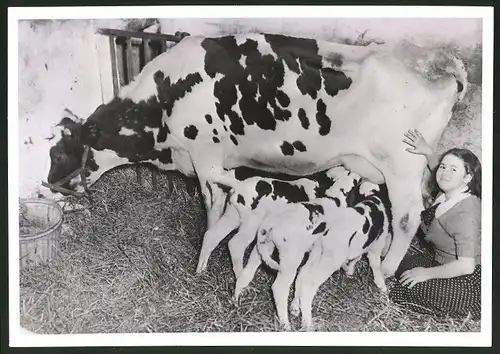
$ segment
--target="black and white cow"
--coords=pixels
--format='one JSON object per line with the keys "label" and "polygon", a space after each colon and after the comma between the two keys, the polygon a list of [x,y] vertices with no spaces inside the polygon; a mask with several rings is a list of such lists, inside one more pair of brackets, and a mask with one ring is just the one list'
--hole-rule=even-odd
{"label": "black and white cow", "polygon": [[[273,34],[250,34],[209,38],[194,36],[185,38],[178,44],[146,65],[135,81],[123,88],[118,96],[100,107],[83,122],[64,120],[61,125],[68,128],[50,152],[52,162],[48,180],[51,184],[58,181],[79,168],[84,151],[88,150],[86,183],[90,185],[104,172],[118,165],[143,161],[152,163],[165,170],[176,169],[189,176],[196,176],[199,180],[208,214],[208,226],[212,227],[221,215],[225,198],[224,191],[216,187],[217,183],[231,185],[235,180],[225,174],[225,169],[246,166],[266,171],[302,176],[342,165],[375,183],[386,182],[393,207],[395,223],[395,238],[383,265],[387,277],[393,273],[405,253],[416,230],[422,205],[421,181],[426,164],[425,157],[407,154],[402,138],[404,133],[413,128],[420,130],[431,146],[435,146],[450,118],[454,105],[463,98],[467,87],[466,71],[459,60],[442,51],[424,49],[408,44],[359,47]],[[76,176],[62,186],[67,189],[83,190],[81,178]]]}

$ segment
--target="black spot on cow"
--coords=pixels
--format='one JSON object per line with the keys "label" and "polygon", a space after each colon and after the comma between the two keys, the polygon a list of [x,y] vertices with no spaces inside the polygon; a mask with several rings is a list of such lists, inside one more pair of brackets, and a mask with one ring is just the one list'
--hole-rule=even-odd
{"label": "black spot on cow", "polygon": [[317,108],[316,119],[319,126],[319,134],[323,136],[327,135],[330,131],[331,126],[331,122],[330,118],[326,115],[326,106],[322,99],[317,100]]}
{"label": "black spot on cow", "polygon": [[230,135],[230,138],[234,145],[237,146],[238,144],[238,142],[235,136],[234,135]]}
{"label": "black spot on cow", "polygon": [[272,192],[272,187],[268,182],[264,181],[261,181],[257,182],[256,187],[255,189],[258,195],[254,198],[252,203],[251,206],[252,210],[256,208],[261,198],[268,195]]}
{"label": "black spot on cow", "polygon": [[186,126],[184,130],[184,136],[189,139],[191,140],[195,140],[198,133],[198,129],[193,125],[188,125],[190,126]]}
{"label": "black spot on cow", "polygon": [[324,214],[324,210],[322,206],[314,204],[306,203],[301,204],[307,209],[308,209],[310,215],[309,216],[309,221],[312,222],[315,214],[317,217],[318,215],[322,215]]}
{"label": "black spot on cow", "polygon": [[212,124],[213,120],[211,115],[210,114],[206,114],[205,117],[206,120],[208,124]]}
{"label": "black spot on cow", "polygon": [[[205,51],[205,72],[214,79],[217,73],[222,74],[222,78],[214,89],[214,95],[218,102],[216,103],[217,113],[221,119],[233,112],[233,128],[239,128],[233,131],[234,134],[242,134],[243,129],[238,126],[235,121],[236,117],[243,119],[244,123],[248,125],[256,124],[260,128],[266,130],[274,130],[276,126],[276,120],[288,120],[291,116],[290,112],[277,107],[277,101],[284,107],[290,99],[284,93],[278,93],[278,89],[283,85],[284,73],[283,63],[279,60],[275,60],[272,55],[263,55],[259,52],[257,42],[250,39],[238,46],[233,36],[205,39],[201,44]],[[238,87],[242,96],[239,105],[241,117],[234,111],[233,106],[237,99],[236,92]],[[245,58],[243,66],[240,62],[242,56]],[[256,92],[260,92],[260,98],[256,97]]]}
{"label": "black spot on cow", "polygon": [[245,205],[245,201],[243,196],[240,194],[238,194],[237,201],[237,203],[244,205]]}
{"label": "black spot on cow", "polygon": [[158,133],[157,140],[159,143],[164,142],[166,141],[167,137],[167,136],[170,132],[168,125],[167,126],[166,124],[161,126]]}
{"label": "black spot on cow", "polygon": [[273,107],[273,111],[274,117],[276,120],[284,121],[288,121],[290,118],[292,114],[291,113],[289,110],[284,110],[276,106],[277,107]]}
{"label": "black spot on cow", "polygon": [[288,156],[292,156],[294,153],[294,149],[293,145],[288,142],[284,141],[280,147],[283,154],[283,155]]}
{"label": "black spot on cow", "polygon": [[309,120],[303,108],[300,108],[298,111],[298,117],[300,121],[301,125],[304,129],[308,129],[310,124]]}
{"label": "black spot on cow", "polygon": [[228,114],[229,119],[231,124],[230,123],[229,129],[233,134],[238,135],[244,135],[244,126],[243,121],[239,115],[235,112],[231,110]]}
{"label": "black spot on cow", "polygon": [[172,152],[170,148],[166,148],[168,149],[162,149],[159,156],[158,157],[159,161],[164,164],[170,164],[173,162],[172,157]]}
{"label": "black spot on cow", "polygon": [[382,234],[384,222],[384,214],[382,210],[373,202],[373,198],[377,197],[370,197],[367,201],[363,202],[369,206],[369,216],[371,223],[368,234],[367,240],[363,246],[365,248],[378,238]]}
{"label": "black spot on cow", "polygon": [[323,236],[327,236],[327,234],[328,234],[330,230],[328,228],[323,234]]}
{"label": "black spot on cow", "polygon": [[213,142],[216,143],[220,143],[220,142],[219,138],[214,136],[215,137],[212,137]]}
{"label": "black spot on cow", "polygon": [[325,231],[326,227],[326,223],[325,222],[321,222],[313,231],[312,234],[315,234],[320,233],[324,231]]}
{"label": "black spot on cow", "polygon": [[320,71],[322,67],[322,58],[318,53],[318,48],[317,43],[314,39],[298,38],[282,35],[266,34],[265,38],[279,58],[285,62],[289,69],[300,75],[297,77],[297,86],[303,95],[309,94],[314,100],[317,96],[317,92],[321,89],[321,78]]}
{"label": "black spot on cow", "polygon": [[300,141],[296,141],[292,143],[293,147],[297,150],[301,152],[305,152],[307,150],[305,145]]}
{"label": "black spot on cow", "polygon": [[213,134],[216,135],[218,135],[218,133],[217,129],[214,128],[213,130]]}
{"label": "black spot on cow", "polygon": [[288,107],[290,103],[290,99],[287,94],[280,90],[278,90],[277,93],[277,97],[278,101],[282,107]]}
{"label": "black spot on cow", "polygon": [[334,184],[333,180],[326,175],[323,171],[311,175],[310,178],[318,184],[315,188],[315,193],[316,197],[321,198],[326,197],[326,191]]}
{"label": "black spot on cow", "polygon": [[358,206],[354,208],[360,215],[364,215],[365,211],[365,209],[360,206]]}
{"label": "black spot on cow", "polygon": [[352,79],[346,76],[344,72],[330,68],[322,68],[321,72],[323,79],[325,91],[332,97],[338,94],[339,90],[347,90],[352,83]]}
{"label": "black spot on cow", "polygon": [[158,100],[162,109],[166,111],[167,116],[171,116],[175,102],[181,99],[188,93],[192,91],[193,86],[204,81],[198,72],[188,74],[185,78],[181,78],[171,85],[170,77],[166,77],[162,71],[158,71],[153,75],[153,79],[156,84],[158,95]]}
{"label": "black spot on cow", "polygon": [[310,200],[303,186],[299,186],[282,181],[274,180],[276,181],[272,181],[274,195],[273,198],[275,201],[278,197],[282,197],[291,203],[307,201]]}

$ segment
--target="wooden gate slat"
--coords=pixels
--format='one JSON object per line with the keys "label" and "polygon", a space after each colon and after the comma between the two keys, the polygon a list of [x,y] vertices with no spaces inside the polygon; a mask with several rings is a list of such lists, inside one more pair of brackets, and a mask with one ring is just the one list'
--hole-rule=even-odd
{"label": "wooden gate slat", "polygon": [[[117,59],[115,42],[115,38],[114,36],[110,36],[109,38],[111,61],[112,72],[118,74],[117,67]],[[118,75],[113,74],[112,80],[113,84],[113,92],[114,96],[117,96],[119,91]]]}

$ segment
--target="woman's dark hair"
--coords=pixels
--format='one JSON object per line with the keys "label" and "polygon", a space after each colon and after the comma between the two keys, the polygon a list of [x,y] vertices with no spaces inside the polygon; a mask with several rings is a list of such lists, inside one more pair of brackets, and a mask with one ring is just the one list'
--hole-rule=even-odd
{"label": "woman's dark hair", "polygon": [[[451,154],[461,159],[464,163],[466,173],[472,176],[471,180],[468,184],[468,192],[480,198],[481,198],[481,163],[478,158],[474,153],[467,149],[459,148],[453,148],[443,153],[440,159],[440,164],[444,157]],[[434,172],[434,178],[436,173],[438,166]]]}

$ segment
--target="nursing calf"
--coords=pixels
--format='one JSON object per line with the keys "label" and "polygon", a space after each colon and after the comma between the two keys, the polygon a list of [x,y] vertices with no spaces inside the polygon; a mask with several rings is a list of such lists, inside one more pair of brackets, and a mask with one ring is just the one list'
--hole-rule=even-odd
{"label": "nursing calf", "polygon": [[[304,178],[296,178],[282,175],[278,178],[263,177],[263,172],[241,168],[229,171],[230,175],[234,180],[226,209],[222,216],[213,227],[209,228],[205,234],[197,268],[198,274],[206,269],[210,254],[225,236],[234,229],[239,228],[238,232],[231,238],[228,245],[233,265],[233,270],[237,279],[243,267],[243,259],[245,251],[255,238],[257,230],[265,216],[274,210],[290,203],[303,202],[324,197],[337,198],[338,202],[345,201],[347,193],[359,182],[360,176],[347,170],[342,165]],[[256,250],[250,257],[249,264],[253,264],[259,259]],[[260,263],[252,266],[256,269]]]}
{"label": "nursing calf", "polygon": [[[272,268],[279,271],[272,289],[279,319],[286,329],[290,329],[288,314],[288,299],[290,288],[305,254],[309,251],[309,258],[300,271],[295,284],[295,294],[292,304],[292,314],[302,313],[302,325],[309,330],[312,326],[311,303],[319,287],[332,274],[344,264],[348,273],[352,273],[354,265],[366,252],[376,285],[384,292],[386,291],[384,277],[381,271],[381,258],[390,245],[392,233],[390,207],[385,203],[388,199],[385,186],[380,187],[364,181],[359,187],[360,195],[366,196],[352,207],[339,207],[338,203],[328,198],[323,198],[307,203],[298,203],[284,207],[283,210],[268,216],[263,222],[257,234],[257,249],[264,262]],[[271,255],[275,247],[279,250],[279,263],[272,259]]]}

